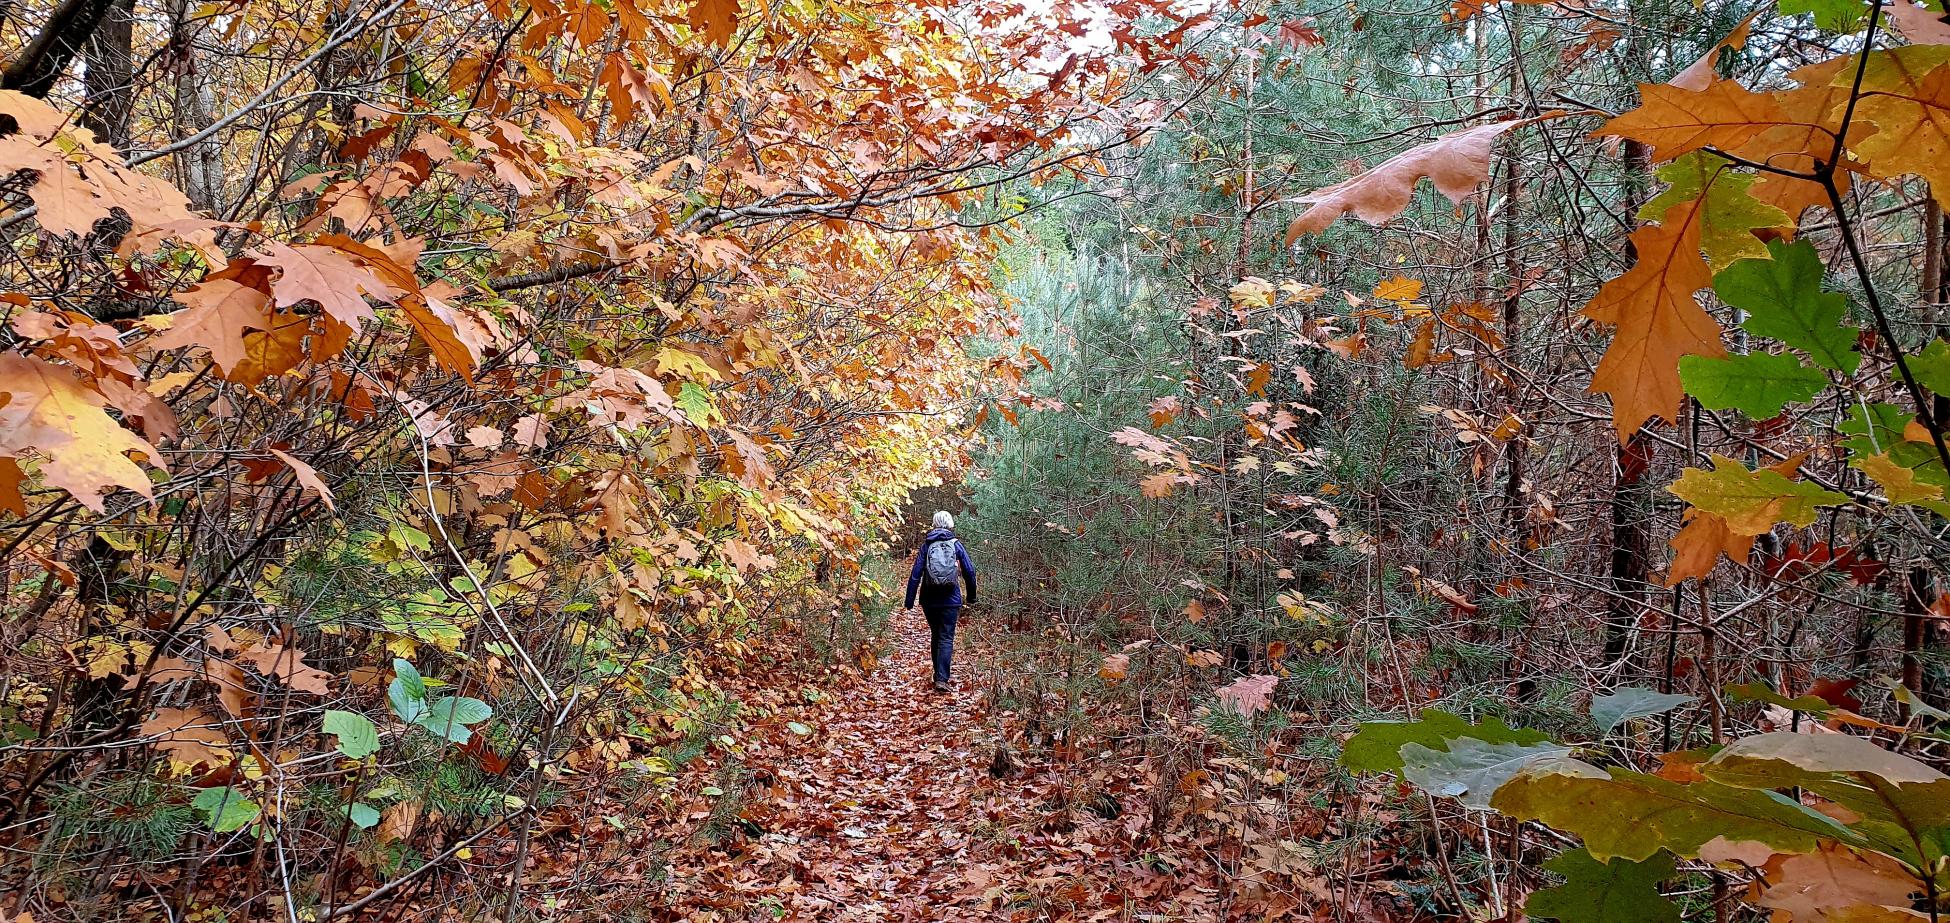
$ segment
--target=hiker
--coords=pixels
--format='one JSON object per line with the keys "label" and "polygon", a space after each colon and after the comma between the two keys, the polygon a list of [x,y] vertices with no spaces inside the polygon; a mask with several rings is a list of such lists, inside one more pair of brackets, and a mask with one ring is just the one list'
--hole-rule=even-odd
{"label": "hiker", "polygon": [[907,588],[905,608],[913,609],[918,595],[931,632],[931,656],[933,667],[933,687],[936,692],[948,692],[955,630],[958,617],[964,605],[960,583],[963,578],[967,583],[967,605],[975,605],[977,598],[975,569],[965,548],[953,531],[954,519],[946,510],[933,513],[932,524],[915,558]]}

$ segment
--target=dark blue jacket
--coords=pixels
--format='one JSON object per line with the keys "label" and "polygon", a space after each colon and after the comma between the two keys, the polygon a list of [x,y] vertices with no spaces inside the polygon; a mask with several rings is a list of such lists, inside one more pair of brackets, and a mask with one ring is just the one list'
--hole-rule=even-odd
{"label": "dark blue jacket", "polygon": [[907,586],[905,608],[912,608],[915,604],[918,590],[921,605],[926,609],[963,606],[963,598],[959,582],[944,586],[924,585],[923,579],[929,546],[938,541],[954,541],[962,577],[966,580],[968,589],[967,602],[971,605],[977,604],[976,571],[965,549],[950,529],[934,529],[927,534],[916,556]]}

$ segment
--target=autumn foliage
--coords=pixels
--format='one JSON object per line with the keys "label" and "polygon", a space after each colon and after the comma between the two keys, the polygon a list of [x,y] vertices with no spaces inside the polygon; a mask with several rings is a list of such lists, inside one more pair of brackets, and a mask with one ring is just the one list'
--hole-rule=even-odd
{"label": "autumn foliage", "polygon": [[[521,894],[527,836],[578,812],[561,804],[566,779],[664,783],[730,713],[722,679],[793,654],[802,674],[872,658],[862,631],[878,605],[858,565],[881,541],[908,492],[960,469],[964,426],[1032,360],[970,347],[1008,329],[986,289],[989,231],[957,217],[989,190],[1089,162],[1078,128],[1113,146],[1144,131],[1146,115],[1116,106],[1125,86],[1175,56],[1183,34],[1129,23],[1151,7],[1127,9],[1112,45],[1051,60],[1068,12],[1030,22],[1002,7],[692,3],[399,3],[47,7],[10,14],[0,32],[19,55],[0,95],[0,166],[6,174],[0,483],[7,601],[0,808],[11,848],[47,849],[48,869],[6,863],[18,910],[96,919],[127,898],[151,915],[304,913],[318,920],[380,911],[434,887],[483,906]],[[124,844],[124,855],[90,888],[59,886],[73,843]]]}
{"label": "autumn foliage", "polygon": [[[1389,919],[1936,919],[1950,885],[1943,542],[1950,511],[1950,33],[1941,4],[1458,2],[1438,11],[1137,0],[1079,4],[592,0],[165,3],[40,0],[0,17],[0,742],[0,915],[29,919],[732,918],[879,913],[853,898],[898,889],[846,866],[853,839],[946,907],[988,918]],[[964,656],[962,697],[937,711],[883,664],[912,503],[957,505],[998,606]],[[924,836],[885,818],[947,811]],[[941,784],[901,805],[901,778]]]}

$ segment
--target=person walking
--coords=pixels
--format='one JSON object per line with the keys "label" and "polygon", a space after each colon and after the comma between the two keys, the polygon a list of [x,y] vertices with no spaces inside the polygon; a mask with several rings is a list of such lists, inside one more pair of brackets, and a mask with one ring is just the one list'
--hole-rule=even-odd
{"label": "person walking", "polygon": [[[938,694],[950,691],[950,676],[954,637],[959,614],[965,605],[977,605],[976,571],[965,548],[953,531],[954,519],[946,510],[933,513],[932,528],[926,535],[916,556],[907,586],[905,608],[913,609],[918,597],[930,629],[934,689]],[[962,594],[961,583],[965,578],[967,585],[966,603]]]}

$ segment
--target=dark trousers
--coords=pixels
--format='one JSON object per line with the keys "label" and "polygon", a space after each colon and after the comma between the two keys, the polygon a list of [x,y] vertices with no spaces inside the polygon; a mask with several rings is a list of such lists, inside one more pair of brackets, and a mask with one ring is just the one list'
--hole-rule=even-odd
{"label": "dark trousers", "polygon": [[923,607],[931,633],[931,655],[935,683],[949,683],[956,626],[961,607],[957,606]]}

